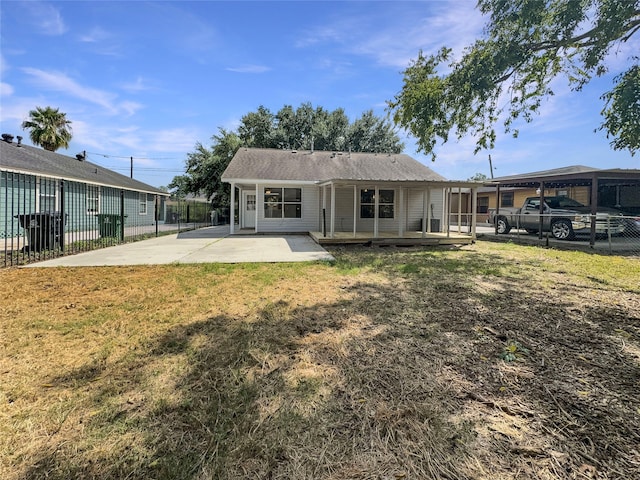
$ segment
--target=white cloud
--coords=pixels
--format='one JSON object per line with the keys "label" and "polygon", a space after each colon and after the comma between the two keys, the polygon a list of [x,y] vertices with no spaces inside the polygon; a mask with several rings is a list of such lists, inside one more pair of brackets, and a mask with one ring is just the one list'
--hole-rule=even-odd
{"label": "white cloud", "polygon": [[0,85],[0,96],[9,96],[13,95],[14,91],[13,87],[7,83],[1,82]]}
{"label": "white cloud", "polygon": [[165,129],[149,133],[147,138],[148,142],[145,148],[155,152],[174,152],[178,153],[192,150],[195,144],[198,140],[194,129],[184,128],[176,128],[172,129]]}
{"label": "white cloud", "polygon": [[138,76],[135,81],[124,83],[120,87],[127,92],[136,93],[153,89],[141,76]]}
{"label": "white cloud", "polygon": [[39,33],[46,35],[57,36],[66,33],[67,28],[63,19],[59,11],[51,5],[41,2],[23,2],[24,11],[28,13],[30,19],[35,25]]}
{"label": "white cloud", "polygon": [[[323,25],[306,33],[294,44],[299,48],[317,48],[330,43],[341,45],[345,52],[374,58],[379,65],[400,68],[406,68],[412,60],[416,58],[419,50],[432,54],[444,46],[448,46],[458,53],[465,47],[472,43],[481,33],[485,20],[472,2],[449,1],[409,3],[409,10],[404,10],[364,13],[360,12],[347,17],[337,18],[332,25]],[[422,18],[415,27],[407,28],[407,25],[416,25],[415,17]]]}
{"label": "white cloud", "polygon": [[104,41],[112,37],[107,31],[102,28],[98,26],[93,28],[89,32],[84,34],[79,37],[80,41],[86,43],[95,43]]}
{"label": "white cloud", "polygon": [[229,67],[225,70],[238,73],[250,73],[257,74],[264,73],[271,70],[269,67],[261,65],[256,65],[249,64],[236,67]]}
{"label": "white cloud", "polygon": [[95,104],[104,108],[108,114],[114,115],[124,113],[128,115],[132,115],[143,106],[134,102],[122,102],[118,103],[116,94],[93,88],[81,85],[63,73],[57,72],[48,72],[43,70],[32,68],[23,68],[22,70],[31,77],[35,83],[44,89],[61,92],[73,97]]}

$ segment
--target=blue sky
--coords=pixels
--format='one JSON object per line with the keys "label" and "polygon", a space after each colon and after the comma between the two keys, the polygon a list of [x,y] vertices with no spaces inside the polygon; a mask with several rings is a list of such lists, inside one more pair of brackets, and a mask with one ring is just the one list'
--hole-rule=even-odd
{"label": "blue sky", "polygon": [[[342,107],[352,121],[369,109],[384,117],[386,103],[402,89],[402,71],[421,49],[428,54],[446,45],[458,52],[480,35],[485,21],[475,9],[475,1],[458,0],[394,2],[372,1],[155,2],[151,1],[25,2],[3,0],[0,4],[0,131],[29,138],[20,126],[35,106],[59,107],[72,122],[73,138],[69,149],[58,152],[74,156],[85,149],[89,160],[128,175],[131,156],[134,160],[134,178],[156,186],[167,185],[175,175],[183,173],[186,156],[198,142],[208,145],[219,128],[235,129],[241,117],[263,105],[275,113],[286,104],[297,107],[306,101],[329,110]],[[603,132],[593,130],[600,124],[601,94],[611,86],[611,77],[623,67],[629,54],[640,49],[638,37],[610,56],[611,75],[591,82],[582,92],[571,92],[563,79],[553,85],[557,94],[544,103],[541,113],[532,124],[523,125],[518,140],[502,133],[494,150],[473,155],[473,137],[438,147],[436,162],[416,150],[415,141],[402,132],[406,152],[449,179],[466,179],[478,172],[489,175],[488,153],[492,155],[495,176],[500,176],[578,164],[601,168],[640,168],[640,157],[612,150]]]}

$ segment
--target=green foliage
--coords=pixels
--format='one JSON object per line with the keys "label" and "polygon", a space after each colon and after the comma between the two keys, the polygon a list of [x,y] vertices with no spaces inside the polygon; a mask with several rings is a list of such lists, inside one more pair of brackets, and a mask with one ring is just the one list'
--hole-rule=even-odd
{"label": "green foliage", "polygon": [[66,114],[61,112],[57,109],[48,106],[44,108],[37,107],[29,112],[29,120],[25,120],[22,124],[22,129],[30,129],[30,139],[36,145],[40,145],[46,150],[54,152],[62,147],[67,148],[72,137],[71,131],[69,126],[72,122],[66,119]]}
{"label": "green foliage", "polygon": [[220,128],[218,134],[212,137],[213,143],[209,148],[197,143],[194,151],[187,155],[185,175],[176,176],[169,185],[173,194],[183,198],[187,193],[204,194],[212,200],[214,207],[229,207],[230,197],[230,186],[219,179],[240,146],[260,148],[296,149],[338,151],[400,153],[404,147],[389,121],[376,117],[371,110],[366,112],[351,125],[343,109],[336,109],[332,113],[320,107],[314,109],[310,103],[303,103],[297,110],[287,104],[275,114],[263,106],[243,116],[237,131],[230,131]]}
{"label": "green foliage", "polygon": [[522,361],[522,357],[529,354],[529,350],[521,345],[516,341],[510,341],[505,345],[501,354],[500,358],[507,362]]}
{"label": "green foliage", "polygon": [[611,143],[614,149],[619,150],[628,148],[632,155],[640,149],[640,66],[636,65],[616,78],[616,84],[613,90],[603,95],[606,105],[602,112],[605,120],[600,129],[607,130],[607,137],[612,139]]}
{"label": "green foliage", "polygon": [[488,180],[488,179],[487,175],[479,172],[468,178],[468,181],[476,181],[480,182]]}
{"label": "green foliage", "polygon": [[[517,137],[518,131],[512,127],[517,118],[529,123],[539,110],[542,100],[553,94],[549,83],[559,75],[565,76],[574,89],[578,90],[594,77],[607,73],[606,57],[611,49],[627,41],[640,30],[640,1],[632,0],[480,0],[477,7],[489,18],[484,37],[467,48],[459,61],[452,61],[451,49],[443,48],[435,55],[425,56],[421,51],[416,60],[404,71],[404,87],[388,105],[397,124],[409,130],[418,140],[419,148],[435,157],[434,149],[438,141],[447,142],[452,132],[459,138],[469,134],[476,138],[476,151],[494,147],[496,136],[494,125],[502,120],[506,131]],[[607,105],[603,113],[605,120],[601,128],[607,131],[614,149],[627,149],[635,154],[640,136],[638,90],[638,58],[628,59],[632,65],[629,70],[617,77],[618,82],[614,90],[604,95]]]}
{"label": "green foliage", "polygon": [[241,144],[241,140],[236,133],[220,128],[218,134],[212,136],[213,144],[209,149],[198,142],[195,147],[195,151],[188,154],[186,162],[186,175],[175,176],[169,186],[175,196],[182,197],[189,193],[199,194],[204,193],[212,202],[213,208],[228,206],[230,199],[230,186],[222,182],[220,177]]}

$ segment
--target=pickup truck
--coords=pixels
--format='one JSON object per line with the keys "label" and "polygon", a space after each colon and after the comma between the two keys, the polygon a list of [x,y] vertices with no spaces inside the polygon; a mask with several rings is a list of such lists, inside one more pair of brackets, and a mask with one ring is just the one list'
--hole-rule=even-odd
{"label": "pickup truck", "polygon": [[[590,233],[591,223],[591,207],[586,206],[571,198],[562,196],[544,197],[542,230],[550,233],[556,239],[569,240],[575,238],[576,233]],[[495,226],[498,234],[508,234],[513,227],[524,229],[529,233],[538,233],[540,228],[540,197],[528,197],[521,208],[500,208],[496,215],[496,210],[489,210],[489,217],[487,221]],[[598,207],[596,215],[596,234],[601,235],[609,234],[614,235],[622,234],[624,230],[624,222],[619,211],[613,209]]]}

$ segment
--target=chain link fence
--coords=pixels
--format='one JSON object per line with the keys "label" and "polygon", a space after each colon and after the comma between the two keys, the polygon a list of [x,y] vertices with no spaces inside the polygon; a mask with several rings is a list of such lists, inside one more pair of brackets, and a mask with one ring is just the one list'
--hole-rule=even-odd
{"label": "chain link fence", "polygon": [[[556,215],[543,215],[535,214],[528,218],[520,219],[523,215],[511,217],[497,215],[495,224],[491,223],[479,224],[478,231],[479,235],[489,239],[514,241],[514,243],[545,246],[551,246],[556,248],[596,251],[600,253],[615,255],[634,256],[640,257],[640,215],[621,215],[599,214],[595,217],[591,215],[578,215],[568,218],[561,218]],[[595,222],[595,238],[591,238],[591,222]],[[544,225],[540,232],[540,220],[541,216]]]}

